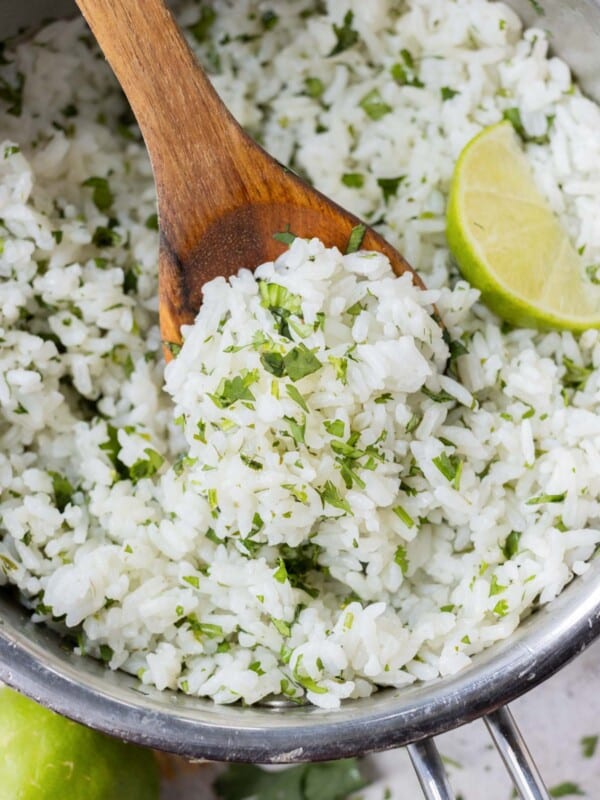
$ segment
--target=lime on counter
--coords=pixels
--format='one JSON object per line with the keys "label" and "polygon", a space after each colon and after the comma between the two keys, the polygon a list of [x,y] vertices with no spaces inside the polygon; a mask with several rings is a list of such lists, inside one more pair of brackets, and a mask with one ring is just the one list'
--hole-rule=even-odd
{"label": "lime on counter", "polygon": [[151,751],[121,742],[68,720],[38,705],[32,701],[6,688],[0,688],[0,800],[157,800],[159,793],[159,779],[157,765]]}
{"label": "lime on counter", "polygon": [[481,292],[483,301],[498,315],[514,325],[526,327],[567,329],[577,331],[600,327],[600,288],[586,277],[581,259],[547,202],[536,187],[527,159],[510,122],[506,121],[486,128],[466,145],[457,162],[452,181],[447,213],[447,236],[450,249],[464,277]]}

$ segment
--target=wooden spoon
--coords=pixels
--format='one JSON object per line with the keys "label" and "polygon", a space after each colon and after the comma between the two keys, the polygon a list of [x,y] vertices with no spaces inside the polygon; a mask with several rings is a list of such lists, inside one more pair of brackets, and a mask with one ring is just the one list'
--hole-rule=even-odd
{"label": "wooden spoon", "polygon": [[[327,245],[345,251],[351,232],[361,221],[303,182],[250,139],[225,107],[196,60],[163,0],[76,0],[126,94],[137,119],[150,156],[157,189],[160,238],[159,263],[159,299],[161,332],[164,342],[181,343],[180,325],[192,323],[200,307],[203,284],[219,275],[227,277],[243,267],[254,268],[277,257],[286,247],[273,234],[288,230],[301,237],[318,237]],[[383,238],[367,226],[362,241],[362,248],[381,251],[389,258],[397,275],[412,268]]]}

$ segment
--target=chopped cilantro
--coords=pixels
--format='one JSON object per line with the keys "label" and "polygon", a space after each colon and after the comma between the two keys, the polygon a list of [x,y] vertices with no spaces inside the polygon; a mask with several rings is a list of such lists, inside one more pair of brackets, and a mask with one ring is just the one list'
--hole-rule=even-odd
{"label": "chopped cilantro", "polygon": [[390,198],[396,197],[400,185],[405,179],[406,175],[401,175],[393,178],[378,178],[377,183],[382,191],[384,201],[386,205]]}
{"label": "chopped cilantro", "polygon": [[286,231],[280,232],[276,232],[273,236],[274,239],[282,243],[287,245],[291,245],[294,241],[297,238],[295,234],[291,232],[288,225]]}
{"label": "chopped cilantro", "polygon": [[144,451],[147,457],[146,459],[140,459],[133,464],[129,469],[129,476],[134,483],[143,478],[148,478],[156,474],[164,462],[164,458],[155,450],[151,448],[145,448]]}
{"label": "chopped cilantro", "polygon": [[4,159],[6,159],[13,155],[20,153],[20,147],[16,145],[9,145],[4,148]]}
{"label": "chopped cilantro", "polygon": [[563,365],[565,368],[565,373],[562,379],[563,385],[568,388],[572,388],[577,391],[581,391],[585,388],[587,381],[594,370],[594,366],[581,366],[577,364],[571,359],[564,355],[563,360]]}
{"label": "chopped cilantro", "polygon": [[253,384],[259,380],[258,370],[253,370],[249,371],[243,370],[240,374],[231,379],[222,379],[215,393],[209,393],[209,397],[218,408],[225,409],[229,407],[239,400],[252,402],[256,399],[249,388]]}
{"label": "chopped cilantro", "polygon": [[67,505],[71,502],[74,491],[74,488],[68,479],[64,476],[57,472],[48,470],[48,473],[52,479],[52,483],[56,506],[61,513],[62,513]]}
{"label": "chopped cilantro", "polygon": [[439,392],[434,392],[424,385],[421,389],[423,394],[435,402],[441,403],[448,402],[456,402],[456,398],[454,397],[444,390],[440,390]]}
{"label": "chopped cilantro", "polygon": [[503,111],[503,118],[509,121],[520,138],[525,142],[529,142],[540,145],[549,143],[549,132],[554,120],[553,116],[547,116],[547,129],[546,133],[540,136],[532,136],[528,134],[523,124],[519,108],[513,107]]}
{"label": "chopped cilantro", "polygon": [[171,353],[174,357],[178,356],[183,346],[175,342],[171,342],[166,340],[163,340],[162,344],[167,351]]}
{"label": "chopped cilantro", "polygon": [[23,73],[17,72],[14,85],[0,75],[0,100],[4,101],[8,106],[6,113],[19,117],[22,111],[23,96],[23,92],[25,81],[25,77]]}
{"label": "chopped cilantro", "polygon": [[406,574],[409,564],[407,557],[406,549],[403,545],[399,545],[396,550],[394,557],[394,561],[400,568],[403,574]]}
{"label": "chopped cilantro", "polygon": [[352,47],[359,40],[359,34],[352,26],[354,15],[350,9],[345,15],[342,26],[333,25],[333,30],[336,37],[336,43],[328,56],[334,56]]}
{"label": "chopped cilantro", "polygon": [[190,575],[188,576],[183,576],[182,580],[190,585],[194,588],[199,589],[200,582],[199,581],[199,577]]}
{"label": "chopped cilantro", "polygon": [[245,454],[241,453],[240,458],[244,464],[253,470],[258,471],[263,470],[263,464],[256,459],[251,458]]}
{"label": "chopped cilantro", "polygon": [[442,101],[446,101],[451,99],[461,93],[453,88],[445,86],[440,89]]}
{"label": "chopped cilantro", "polygon": [[415,523],[413,519],[405,510],[402,506],[395,506],[392,510],[397,517],[409,528],[414,527]]}
{"label": "chopped cilantro", "polygon": [[342,383],[346,384],[347,378],[348,359],[343,357],[328,356],[328,361],[334,368],[336,374],[336,378],[340,380]]}
{"label": "chopped cilantro", "polygon": [[283,361],[283,357],[280,353],[267,351],[261,354],[260,359],[261,363],[267,372],[276,376],[277,377],[281,377],[285,374],[285,369]]}
{"label": "chopped cilantro", "polygon": [[346,249],[346,254],[357,252],[360,248],[366,232],[366,226],[363,224],[359,224],[352,228],[352,229]]}
{"label": "chopped cilantro", "polygon": [[359,105],[363,110],[372,120],[377,121],[392,111],[392,107],[384,101],[378,89],[373,89],[364,96],[359,103]]}
{"label": "chopped cilantro", "polygon": [[321,368],[322,364],[314,354],[302,342],[290,350],[283,358],[283,363],[286,373],[294,383],[297,381]]}
{"label": "chopped cilantro", "polygon": [[509,559],[516,555],[518,551],[520,538],[521,538],[521,532],[512,530],[507,537],[503,546],[502,551],[506,559]]}
{"label": "chopped cilantro", "polygon": [[272,10],[265,10],[261,15],[261,22],[265,30],[270,30],[275,27],[279,20],[278,15]]}
{"label": "chopped cilantro", "polygon": [[309,413],[309,409],[302,395],[299,391],[296,386],[290,384],[286,384],[285,388],[287,393],[292,400],[298,405],[307,413]]}
{"label": "chopped cilantro", "polygon": [[346,187],[351,188],[363,188],[364,184],[364,175],[361,173],[353,173],[344,173],[342,176],[341,181]]}
{"label": "chopped cilantro", "polygon": [[571,796],[583,796],[585,794],[579,785],[570,781],[566,781],[562,783],[550,788],[549,791],[550,796],[556,798]]}
{"label": "chopped cilantro", "polygon": [[145,227],[150,230],[159,231],[158,213],[153,213],[148,216],[145,221]]}
{"label": "chopped cilantro", "polygon": [[455,454],[449,456],[444,450],[438,456],[432,459],[433,463],[442,474],[452,485],[457,491],[460,487],[460,481],[463,463],[459,456]]}
{"label": "chopped cilantro", "polygon": [[424,88],[424,83],[414,73],[413,69],[404,64],[398,62],[393,64],[390,69],[390,73],[394,81],[401,86],[410,86],[416,88]]}
{"label": "chopped cilantro", "polygon": [[532,7],[537,14],[541,16],[545,14],[545,11],[540,1],[538,0],[529,0],[530,3]]}
{"label": "chopped cilantro", "polygon": [[281,635],[285,637],[289,637],[291,633],[290,625],[285,621],[281,619],[277,619],[271,616],[271,621],[276,629]]}
{"label": "chopped cilantro", "polygon": [[96,176],[92,176],[82,183],[83,187],[93,188],[92,199],[98,210],[103,212],[109,210],[114,201],[114,196],[111,190],[107,178]]}
{"label": "chopped cilantro", "polygon": [[499,585],[496,575],[493,575],[491,581],[490,585],[489,596],[493,596],[502,593],[507,587],[504,585]]}
{"label": "chopped cilantro", "polygon": [[216,19],[216,13],[210,4],[202,4],[200,7],[200,14],[198,20],[192,25],[188,29],[194,38],[199,44],[207,40],[210,31]]}
{"label": "chopped cilantro", "polygon": [[110,662],[113,656],[114,652],[110,646],[106,644],[100,644],[99,649],[100,659],[106,663]]}
{"label": "chopped cilantro", "polygon": [[305,437],[306,421],[303,415],[300,423],[295,419],[290,417],[284,416],[284,419],[289,426],[291,435],[297,445],[305,443]]}
{"label": "chopped cilantro", "polygon": [[177,476],[181,476],[186,469],[193,466],[197,463],[198,459],[196,458],[190,457],[184,454],[180,454],[176,459],[173,464],[173,470]]}
{"label": "chopped cilantro", "polygon": [[599,738],[598,735],[583,736],[580,741],[582,753],[583,757],[588,758],[592,758],[595,754]]}
{"label": "chopped cilantro", "polygon": [[327,432],[331,435],[338,438],[343,437],[345,429],[345,423],[341,420],[337,419],[333,421],[326,420],[323,424]]}
{"label": "chopped cilantro", "polygon": [[321,97],[324,92],[325,88],[324,84],[319,78],[315,77],[306,77],[304,82],[306,93],[308,96],[316,99]]}
{"label": "chopped cilantro", "polygon": [[121,236],[113,228],[102,226],[98,226],[95,230],[92,237],[92,243],[99,248],[112,247],[118,245],[121,240]]}
{"label": "chopped cilantro", "polygon": [[505,616],[508,612],[508,604],[507,600],[503,599],[503,600],[498,601],[493,609],[493,613],[501,617]]}
{"label": "chopped cilantro", "polygon": [[526,501],[526,505],[538,505],[548,503],[558,503],[564,501],[567,493],[565,492],[558,494],[545,494],[533,497]]}
{"label": "chopped cilantro", "polygon": [[338,490],[332,482],[328,480],[322,488],[317,490],[321,498],[323,508],[327,504],[344,511],[349,514],[353,514],[352,513],[349,503],[340,495]]}
{"label": "chopped cilantro", "polygon": [[280,558],[278,562],[278,568],[274,571],[273,575],[274,579],[280,583],[284,583],[287,581],[288,577],[286,569],[285,564],[281,558]]}

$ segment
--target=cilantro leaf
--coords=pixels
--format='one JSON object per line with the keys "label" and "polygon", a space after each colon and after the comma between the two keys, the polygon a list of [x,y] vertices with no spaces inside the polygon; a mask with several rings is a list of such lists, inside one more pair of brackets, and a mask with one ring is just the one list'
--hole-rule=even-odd
{"label": "cilantro leaf", "polygon": [[338,490],[332,482],[328,480],[322,488],[317,490],[322,502],[324,508],[326,503],[347,513],[352,515],[352,511],[348,501],[342,498]]}
{"label": "cilantro leaf", "polygon": [[296,382],[302,378],[317,371],[322,365],[318,358],[302,343],[300,343],[289,351],[283,358],[283,363],[286,373],[293,382]]}
{"label": "cilantro leaf", "polygon": [[346,254],[357,252],[360,248],[366,232],[366,227],[364,224],[360,224],[352,228],[352,229],[346,249]]}
{"label": "cilantro leaf", "polygon": [[450,87],[445,86],[440,89],[442,101],[446,101],[451,99],[460,93],[459,91],[455,90]]}
{"label": "cilantro leaf", "polygon": [[114,196],[111,190],[107,179],[99,176],[92,176],[82,183],[83,187],[93,188],[92,199],[98,210],[103,212],[108,210],[112,205],[114,201]]}
{"label": "cilantro leaf", "polygon": [[583,757],[588,758],[593,757],[596,751],[597,746],[599,737],[596,735],[582,737],[580,741],[582,752]]}
{"label": "cilantro leaf", "polygon": [[337,40],[335,45],[329,54],[330,57],[337,55],[353,46],[359,39],[359,34],[352,26],[354,15],[350,9],[345,15],[342,26],[333,25],[333,30]]}
{"label": "cilantro leaf", "polygon": [[295,386],[291,384],[286,384],[285,388],[287,393],[292,400],[300,406],[301,409],[307,413],[309,413],[309,409],[305,401],[303,396]]}
{"label": "cilantro leaf", "polygon": [[62,513],[67,505],[71,502],[72,496],[74,492],[74,488],[66,477],[57,472],[48,470],[48,473],[52,479],[53,490],[55,498],[55,502],[58,510]]}
{"label": "cilantro leaf", "polygon": [[389,199],[396,196],[400,185],[404,181],[406,177],[404,174],[393,178],[381,178],[377,179],[377,184],[382,190],[384,202],[387,204]]}
{"label": "cilantro leaf", "polygon": [[578,784],[570,781],[566,781],[549,789],[549,793],[551,797],[583,796],[585,794]]}
{"label": "cilantro leaf", "polygon": [[249,388],[254,383],[258,381],[258,370],[252,370],[243,372],[231,379],[222,379],[215,393],[209,393],[209,396],[218,408],[224,409],[229,407],[239,400],[254,402],[255,398]]}
{"label": "cilantro leaf", "polygon": [[379,120],[393,110],[391,106],[384,101],[378,89],[373,89],[364,96],[359,103],[359,105],[370,118],[375,121]]}
{"label": "cilantro leaf", "polygon": [[133,464],[129,469],[129,476],[134,483],[143,478],[147,478],[153,476],[160,468],[164,462],[164,458],[155,450],[151,448],[145,448],[144,452],[148,458],[140,459]]}
{"label": "cilantro leaf", "polygon": [[507,537],[503,546],[502,551],[504,555],[507,560],[512,558],[518,551],[519,547],[519,543],[521,536],[521,532],[512,530]]}
{"label": "cilantro leaf", "polygon": [[216,12],[209,4],[202,4],[200,8],[200,14],[198,20],[188,28],[195,40],[199,43],[205,42],[209,35],[210,30],[216,19]]}

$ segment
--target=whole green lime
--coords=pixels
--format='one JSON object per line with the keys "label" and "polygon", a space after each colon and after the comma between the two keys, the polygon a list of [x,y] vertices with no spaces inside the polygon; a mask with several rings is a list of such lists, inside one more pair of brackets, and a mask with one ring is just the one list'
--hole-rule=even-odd
{"label": "whole green lime", "polygon": [[157,764],[151,751],[121,742],[66,719],[7,688],[0,688],[0,800],[155,800],[159,794],[159,778]]}

